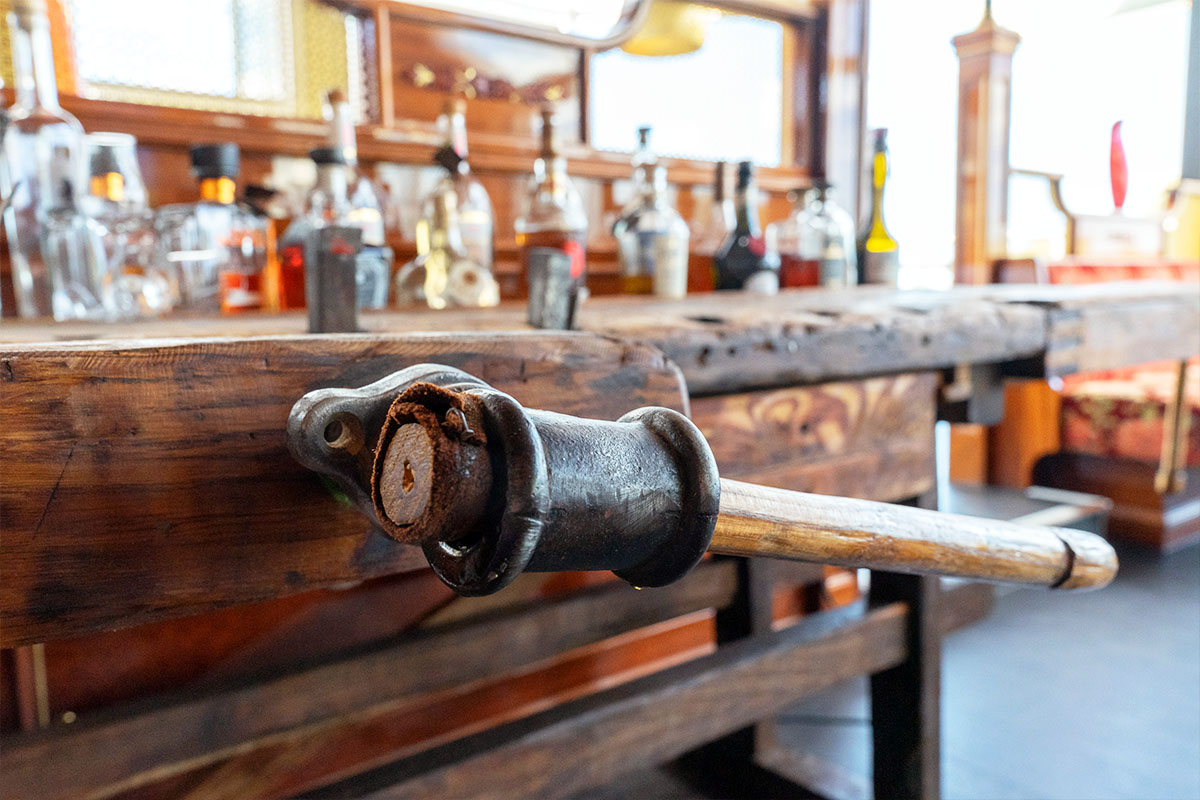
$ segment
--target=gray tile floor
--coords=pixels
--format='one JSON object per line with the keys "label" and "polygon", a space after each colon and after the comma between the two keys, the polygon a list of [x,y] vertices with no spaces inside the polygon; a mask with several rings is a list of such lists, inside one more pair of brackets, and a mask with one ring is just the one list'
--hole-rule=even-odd
{"label": "gray tile floor", "polygon": [[[950,800],[1200,800],[1200,546],[1162,558],[1143,552],[1122,552],[1122,570],[1115,584],[1099,592],[1074,594],[1015,589],[1000,595],[991,617],[946,638],[943,655],[943,797]],[[864,680],[848,682],[788,712],[781,733],[786,740],[843,768],[867,786],[870,735]],[[589,792],[589,798],[626,797],[650,798],[701,797],[670,774],[658,771],[631,776],[610,794]]]}

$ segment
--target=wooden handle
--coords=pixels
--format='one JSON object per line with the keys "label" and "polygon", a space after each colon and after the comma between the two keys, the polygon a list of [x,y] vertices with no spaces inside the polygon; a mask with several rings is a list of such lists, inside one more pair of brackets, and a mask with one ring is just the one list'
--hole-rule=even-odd
{"label": "wooden handle", "polygon": [[1111,546],[1099,536],[1075,530],[1038,527],[855,499],[816,495],[765,487],[722,478],[719,515],[709,552],[746,556],[759,556],[910,573],[939,575],[1030,584],[1067,589],[1099,588],[1109,583],[1117,572],[1117,558]]}

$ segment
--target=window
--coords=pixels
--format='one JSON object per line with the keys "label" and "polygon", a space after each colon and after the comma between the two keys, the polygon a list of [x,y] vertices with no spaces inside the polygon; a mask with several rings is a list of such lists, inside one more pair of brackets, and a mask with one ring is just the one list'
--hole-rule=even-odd
{"label": "window", "polygon": [[70,27],[75,56],[79,94],[99,99],[286,117],[319,117],[322,92],[331,87],[346,87],[361,109],[361,66],[356,19],[313,0],[74,0],[70,4]]}
{"label": "window", "polygon": [[552,32],[596,41],[611,37],[632,14],[638,4],[637,0],[407,0],[415,5],[477,17],[483,19],[519,25],[534,31]]}
{"label": "window", "polygon": [[594,55],[590,65],[590,86],[592,94],[590,145],[602,150],[629,151],[635,147],[637,127],[648,124],[654,128],[652,146],[662,155],[709,160],[732,160],[748,158],[761,165],[778,166],[782,151],[782,122],[781,113],[784,29],[780,23],[750,16],[722,14],[710,26],[700,50],[681,56],[652,57],[632,55],[616,49]]}
{"label": "window", "polygon": [[[1010,164],[1015,168],[1064,174],[1063,194],[1066,207],[1077,213],[1106,213],[1112,210],[1108,158],[1111,125],[1121,119],[1130,175],[1125,212],[1134,215],[1152,214],[1161,206],[1163,192],[1180,177],[1189,7],[1178,0],[1120,13],[1118,3],[1093,0],[997,0],[995,20],[1023,37],[1013,59]],[[870,127],[888,127],[893,170],[886,203],[887,224],[900,242],[903,264],[922,283],[952,264],[954,255],[955,178],[958,63],[949,39],[978,25],[983,3],[958,0],[923,0],[916,14],[911,3],[881,2],[871,3],[867,120]],[[1046,208],[1044,189],[1023,188],[1017,193]]]}

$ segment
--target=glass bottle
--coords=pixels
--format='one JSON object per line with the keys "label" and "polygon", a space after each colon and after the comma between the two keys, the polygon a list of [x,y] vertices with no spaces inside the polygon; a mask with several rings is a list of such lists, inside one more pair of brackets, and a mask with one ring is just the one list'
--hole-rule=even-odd
{"label": "glass bottle", "polygon": [[348,179],[352,174],[347,170],[343,150],[328,147],[312,149],[310,156],[317,166],[317,182],[307,196],[305,212],[286,229],[280,243],[280,306],[287,308],[304,307],[305,259],[312,233],[328,224],[362,228],[364,243],[356,258],[357,303],[360,308],[377,309],[386,307],[393,253],[389,248],[365,243],[368,231],[363,226],[371,227],[371,221],[354,214],[355,207],[349,195]]}
{"label": "glass bottle", "polygon": [[105,261],[102,284],[102,299],[108,316],[117,320],[157,316],[169,310],[175,304],[176,290],[170,272],[158,256],[153,214],[147,206],[145,188],[136,159],[136,139],[131,135],[119,133],[97,133],[86,136],[89,166],[88,193],[82,203],[91,225],[102,241]]}
{"label": "glass bottle", "polygon": [[266,222],[235,201],[236,181],[240,168],[240,151],[235,143],[194,145],[190,151],[193,173],[199,181],[200,201],[193,203],[177,204],[159,208],[156,220],[160,250],[166,262],[174,267],[179,285],[181,304],[186,309],[203,312],[221,311],[231,313],[262,308],[264,273],[274,256],[273,245]]}
{"label": "glass bottle", "polygon": [[745,290],[765,294],[775,294],[779,285],[778,266],[767,252],[758,217],[758,194],[751,161],[743,161],[738,164],[737,180],[734,199],[735,219],[733,228],[714,256],[715,286],[716,290]]}
{"label": "glass bottle", "polygon": [[682,298],[686,293],[689,231],[681,216],[670,206],[667,197],[666,170],[660,166],[649,146],[650,127],[638,129],[639,146],[633,157],[634,197],[614,226],[614,236],[617,241],[622,291],[635,294],[652,294],[672,298]]}
{"label": "glass bottle", "polygon": [[443,137],[443,146],[435,153],[434,161],[446,171],[423,202],[416,230],[417,257],[399,271],[396,281],[397,305],[425,304],[432,308],[455,306],[493,306],[499,303],[499,287],[492,273],[493,212],[486,189],[472,176],[467,159],[467,150],[464,101],[457,99],[447,103],[437,123]]}
{"label": "glass bottle", "polygon": [[[397,305],[424,304],[431,308],[439,309],[451,306],[493,307],[499,303],[499,286],[491,271],[476,259],[490,256],[490,240],[486,247],[477,239],[470,245],[472,235],[478,238],[484,226],[477,218],[473,226],[464,222],[470,214],[464,211],[460,203],[471,199],[454,178],[462,176],[458,169],[461,160],[453,148],[443,147],[435,156],[435,161],[446,169],[447,175],[422,204],[421,218],[416,227],[417,256],[399,271],[396,282]],[[491,224],[490,215],[485,227],[490,236]]]}
{"label": "glass bottle", "polygon": [[362,230],[364,245],[382,248],[386,243],[384,219],[379,192],[372,181],[359,171],[355,127],[350,105],[344,93],[339,88],[327,91],[323,108],[323,116],[330,124],[329,147],[341,154],[347,185],[346,195],[350,206],[345,216],[347,223]]}
{"label": "glass bottle", "polygon": [[872,161],[872,190],[870,211],[867,223],[859,235],[857,244],[860,279],[863,283],[897,285],[899,270],[899,250],[897,242],[888,231],[883,218],[883,196],[889,165],[887,142],[887,129],[874,129],[874,153]]}
{"label": "glass bottle", "polygon": [[692,222],[692,241],[689,263],[688,290],[696,292],[705,292],[714,290],[715,254],[734,227],[735,215],[732,198],[727,190],[728,163],[720,161],[715,164],[714,182],[711,195],[700,194],[696,199],[695,215]]}
{"label": "glass bottle", "polygon": [[777,256],[780,266],[780,284],[783,288],[816,286],[834,288],[856,284],[854,225],[850,215],[831,201],[832,187],[824,180],[815,180],[813,186],[796,190],[792,195],[796,204],[792,215],[785,220],[767,226],[765,235],[768,252]]}
{"label": "glass bottle", "polygon": [[7,204],[4,215],[10,253],[18,314],[25,317],[53,316],[57,320],[104,317],[100,286],[104,263],[100,245],[78,206],[84,177],[83,130],[78,120],[59,105],[45,0],[13,0],[8,16],[16,100],[8,110],[7,128],[3,141],[4,166],[2,192]]}
{"label": "glass bottle", "polygon": [[465,116],[465,101],[459,98],[447,103],[437,121],[438,128],[442,135],[442,152],[436,161],[447,170],[433,195],[455,192],[459,227],[466,254],[470,260],[489,273],[493,272],[493,239],[494,219],[492,203],[486,190],[470,171]]}
{"label": "glass bottle", "polygon": [[527,210],[514,223],[517,242],[520,249],[521,281],[527,280],[528,254],[531,248],[546,247],[561,250],[571,258],[571,275],[578,288],[584,288],[586,283],[586,253],[587,219],[581,198],[568,177],[566,159],[561,155],[555,135],[552,109],[542,109],[541,153],[535,163],[533,187],[529,196]]}

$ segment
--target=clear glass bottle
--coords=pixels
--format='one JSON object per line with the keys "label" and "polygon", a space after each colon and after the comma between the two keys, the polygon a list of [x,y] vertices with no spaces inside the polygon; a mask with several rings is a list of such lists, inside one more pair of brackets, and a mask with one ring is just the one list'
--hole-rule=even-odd
{"label": "clear glass bottle", "polygon": [[529,250],[538,247],[558,248],[571,258],[571,276],[580,290],[586,286],[586,254],[587,218],[581,198],[567,175],[567,161],[561,154],[554,129],[553,111],[548,108],[542,111],[541,151],[535,164],[533,186],[528,199],[527,210],[514,222],[516,237],[521,255],[521,281],[527,280]]}
{"label": "clear glass bottle", "polygon": [[737,180],[734,198],[735,218],[734,227],[714,256],[716,290],[744,290],[765,294],[774,294],[779,287],[778,266],[767,252],[758,217],[758,192],[751,161],[743,161],[738,164]]}
{"label": "clear glass bottle", "polygon": [[492,202],[484,186],[475,178],[470,169],[465,117],[465,102],[460,98],[447,103],[437,122],[443,145],[440,157],[435,159],[447,170],[433,196],[453,191],[456,196],[459,227],[467,258],[489,273],[493,272],[493,251],[494,217]]}
{"label": "clear glass bottle", "polygon": [[160,208],[155,218],[161,257],[174,268],[179,287],[181,306],[191,311],[231,313],[259,309],[263,304],[264,275],[274,255],[268,223],[235,201],[236,181],[240,168],[240,151],[235,143],[195,145],[190,150],[193,173],[199,181],[200,200],[194,203],[176,204]]}
{"label": "clear glass bottle", "polygon": [[832,187],[824,180],[815,180],[813,186],[796,190],[793,194],[795,205],[793,213],[787,219],[767,226],[765,235],[768,252],[778,259],[780,266],[780,284],[782,288],[811,287],[839,288],[856,284],[855,243],[853,221],[850,215],[831,201]]}
{"label": "clear glass bottle", "polygon": [[684,220],[670,205],[667,198],[666,170],[659,164],[649,145],[650,128],[644,127],[638,130],[639,145],[633,156],[634,197],[614,226],[613,233],[617,241],[622,291],[635,294],[653,294],[670,298],[682,298],[687,293],[688,244],[690,233]]}
{"label": "clear glass bottle", "polygon": [[386,307],[393,259],[390,248],[366,243],[368,233],[363,224],[370,228],[371,222],[354,213],[355,207],[349,195],[348,179],[353,175],[347,170],[343,150],[324,146],[309,153],[317,168],[317,182],[307,196],[304,216],[293,221],[281,238],[280,246],[281,304],[289,308],[303,307],[303,300],[298,295],[303,295],[307,246],[313,231],[332,224],[362,228],[364,243],[356,258],[357,304],[362,309],[378,309]]}
{"label": "clear glass bottle", "polygon": [[465,104],[460,98],[447,104],[437,122],[444,141],[433,160],[446,171],[422,204],[421,216],[416,225],[417,256],[399,271],[396,281],[397,305],[427,305],[432,308],[455,306],[493,306],[499,304],[499,287],[492,273],[493,214],[490,199],[485,189],[471,174],[467,159]]}
{"label": "clear glass bottle", "polygon": [[88,193],[82,203],[91,225],[103,243],[105,262],[102,284],[102,299],[108,316],[117,320],[157,316],[169,310],[175,304],[176,290],[170,272],[159,258],[153,213],[147,207],[145,187],[136,160],[136,139],[131,135],[119,133],[96,133],[86,136],[89,166]]}
{"label": "clear glass bottle", "polygon": [[372,181],[359,171],[355,127],[350,105],[344,93],[339,88],[327,91],[323,108],[323,116],[330,124],[329,147],[341,154],[343,169],[346,173],[346,195],[349,206],[345,216],[347,223],[362,230],[364,245],[383,248],[386,243],[386,234],[380,193]]}
{"label": "clear glass bottle", "polygon": [[898,243],[888,230],[884,222],[883,209],[884,188],[889,170],[889,160],[887,144],[887,129],[880,128],[873,131],[874,141],[871,176],[872,195],[869,217],[857,240],[859,275],[862,283],[897,285],[900,267]]}
{"label": "clear glass bottle", "polygon": [[52,316],[57,320],[103,318],[100,286],[104,263],[100,245],[78,205],[84,182],[83,129],[77,119],[60,107],[45,0],[13,0],[8,16],[16,100],[8,110],[8,123],[3,142],[4,167],[0,191],[7,202],[4,216],[10,252],[18,314],[25,317]]}

